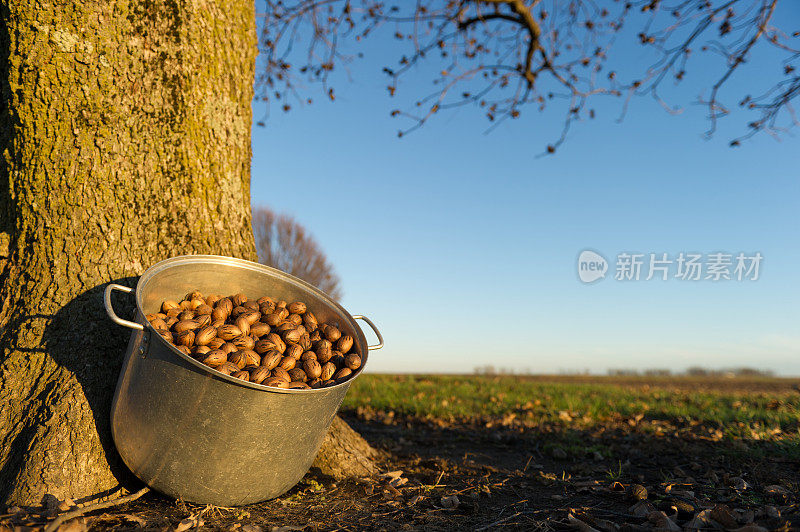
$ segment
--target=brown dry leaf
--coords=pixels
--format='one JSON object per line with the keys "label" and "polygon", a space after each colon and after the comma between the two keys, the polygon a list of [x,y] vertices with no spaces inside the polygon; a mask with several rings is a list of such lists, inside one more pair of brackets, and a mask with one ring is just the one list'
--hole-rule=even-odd
{"label": "brown dry leaf", "polygon": [[175,528],[175,532],[184,532],[192,528],[197,528],[203,526],[204,522],[200,516],[196,514],[193,514],[188,517],[182,520]]}
{"label": "brown dry leaf", "polygon": [[142,527],[146,527],[147,521],[141,517],[133,514],[123,514],[119,516],[122,519],[133,522],[137,524]]}
{"label": "brown dry leaf", "polygon": [[653,524],[656,530],[672,532],[681,532],[681,528],[676,523],[669,519],[663,511],[654,511],[647,515],[647,519]]}
{"label": "brown dry leaf", "polygon": [[571,513],[568,515],[568,519],[571,526],[575,528],[581,532],[601,532],[585,522],[577,518]]}
{"label": "brown dry leaf", "polygon": [[424,499],[424,497],[420,495],[417,495],[413,497],[406,503],[410,506],[414,506],[415,505]]}
{"label": "brown dry leaf", "polygon": [[730,511],[732,510],[723,504],[718,504],[711,509],[711,518],[725,528],[736,528],[739,524],[736,520],[736,516]]}
{"label": "brown dry leaf", "polygon": [[407,483],[408,482],[408,478],[400,477],[396,477],[398,478],[393,478],[389,481],[389,485],[395,488],[397,488]]}
{"label": "brown dry leaf", "polygon": [[57,532],[84,532],[87,530],[86,521],[84,518],[78,518],[66,522],[62,524],[58,527]]}
{"label": "brown dry leaf", "polygon": [[263,528],[261,526],[249,524],[246,524],[241,527],[242,532],[263,532]]}
{"label": "brown dry leaf", "polygon": [[691,530],[697,529],[712,528],[717,524],[713,522],[712,517],[712,511],[708,508],[697,513],[689,522],[684,525],[684,527]]}
{"label": "brown dry leaf", "polygon": [[401,470],[396,470],[379,475],[381,479],[382,478],[393,480],[399,478],[403,475],[403,471]]}
{"label": "brown dry leaf", "polygon": [[638,502],[629,508],[629,512],[638,517],[646,517],[657,510],[649,501],[644,500]]}
{"label": "brown dry leaf", "polygon": [[753,524],[749,524],[737,529],[730,530],[730,532],[770,532],[766,528]]}

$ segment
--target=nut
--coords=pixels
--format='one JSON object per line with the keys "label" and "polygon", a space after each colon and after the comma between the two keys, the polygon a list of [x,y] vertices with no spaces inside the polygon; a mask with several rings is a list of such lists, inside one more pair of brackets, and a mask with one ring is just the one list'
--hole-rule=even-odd
{"label": "nut", "polygon": [[231,340],[231,343],[240,349],[252,349],[255,347],[256,343],[255,339],[251,336],[246,336],[243,334]]}
{"label": "nut", "polygon": [[203,303],[195,309],[195,315],[209,315],[213,312],[213,308],[207,304]]}
{"label": "nut", "polygon": [[289,356],[283,356],[279,363],[279,366],[287,371],[293,369],[297,363],[297,359]]}
{"label": "nut", "polygon": [[313,359],[309,359],[303,362],[303,369],[308,378],[312,379],[319,378],[322,373],[322,367],[318,361]]}
{"label": "nut", "polygon": [[239,315],[235,320],[234,324],[244,335],[248,335],[250,331],[250,323],[243,315]]}
{"label": "nut", "polygon": [[272,327],[278,326],[284,319],[277,313],[273,313],[267,315],[264,319],[265,322]]}
{"label": "nut", "polygon": [[361,367],[361,358],[358,354],[352,353],[345,356],[344,362],[346,367],[353,371],[354,371]]}
{"label": "nut", "polygon": [[260,366],[250,371],[250,381],[259,384],[263,381],[271,376],[271,370],[264,366]]}
{"label": "nut", "polygon": [[324,335],[329,341],[334,342],[338,340],[341,336],[339,329],[331,325],[326,325],[322,331]]}
{"label": "nut", "polygon": [[163,339],[173,345],[182,352],[227,375],[266,386],[299,389],[321,388],[338,384],[352,377],[362,366],[363,362],[359,353],[354,350],[355,340],[352,334],[342,334],[338,322],[321,323],[302,301],[294,301],[290,303],[267,296],[251,301],[242,293],[227,297],[216,295],[205,297],[198,291],[193,291],[179,302],[168,300],[161,303],[160,312],[145,315],[147,320]]}
{"label": "nut", "polygon": [[283,339],[287,342],[295,343],[299,341],[303,334],[297,329],[293,329],[283,333]]}
{"label": "nut", "polygon": [[315,315],[312,313],[307,311],[307,312],[303,314],[302,319],[303,317],[303,323],[308,331],[312,332],[316,330],[318,326],[318,322]]}
{"label": "nut", "polygon": [[260,320],[261,314],[258,310],[249,310],[239,316],[246,320],[251,326]]}
{"label": "nut", "polygon": [[248,371],[242,370],[235,373],[231,374],[232,377],[240,379],[245,381],[249,381],[249,379],[250,375]]}
{"label": "nut", "polygon": [[205,364],[213,367],[220,366],[227,361],[227,356],[222,350],[216,349],[218,350],[213,350],[206,354],[202,361]]}
{"label": "nut", "polygon": [[339,338],[336,342],[336,349],[342,353],[345,354],[350,350],[353,344],[354,340],[352,336],[348,335],[344,335]]}
{"label": "nut", "polygon": [[275,368],[271,371],[272,377],[276,378],[280,378],[288,383],[291,380],[287,371],[279,366]]}
{"label": "nut", "polygon": [[259,338],[271,332],[271,329],[269,325],[260,321],[253,324],[250,328],[250,334]]}
{"label": "nut", "polygon": [[237,365],[227,361],[215,369],[227,375],[232,375],[230,374],[240,371]]}
{"label": "nut", "polygon": [[281,388],[285,388],[283,389],[289,388],[289,382],[290,381],[274,377],[270,377],[261,383],[266,386]]}
{"label": "nut", "polygon": [[307,309],[305,303],[297,301],[289,304],[286,307],[289,312],[293,314],[301,314],[305,313]]}
{"label": "nut", "polygon": [[161,312],[168,314],[169,311],[175,309],[179,308],[179,304],[176,302],[172,300],[166,300],[162,303],[161,308]]}
{"label": "nut", "polygon": [[290,356],[296,359],[300,359],[303,354],[303,350],[301,346],[297,344],[289,344],[286,349],[284,353],[286,356]]}
{"label": "nut", "polygon": [[215,349],[219,349],[225,342],[222,338],[215,337],[207,344],[212,350]]}
{"label": "nut", "polygon": [[254,349],[255,341],[253,337],[247,336],[243,334],[243,335],[238,336],[231,340],[234,345],[240,349]]}
{"label": "nut", "polygon": [[196,332],[194,341],[196,345],[201,346],[205,346],[209,344],[217,335],[217,330],[212,327],[207,327],[200,329]]}
{"label": "nut", "polygon": [[278,366],[283,356],[278,351],[273,349],[265,352],[261,358],[261,365],[266,368],[270,370]]}
{"label": "nut", "polygon": [[349,368],[345,367],[340,369],[334,374],[333,379],[338,383],[348,379],[352,373],[352,372]]}
{"label": "nut", "polygon": [[238,350],[236,346],[234,344],[227,342],[225,342],[220,348],[222,351],[226,353],[226,355],[236,351]]}
{"label": "nut", "polygon": [[176,345],[180,345],[190,347],[194,344],[195,334],[192,330],[185,330],[180,332],[175,335],[175,341]]}
{"label": "nut", "polygon": [[308,379],[307,375],[304,370],[298,367],[287,370],[292,382],[293,381],[306,382]]}
{"label": "nut", "polygon": [[190,319],[182,320],[175,323],[173,327],[173,332],[180,333],[184,331],[197,329],[199,326],[198,322]]}
{"label": "nut", "polygon": [[227,341],[231,340],[241,335],[242,335],[242,331],[234,325],[226,324],[218,328],[217,334],[219,337]]}
{"label": "nut", "polygon": [[337,367],[331,362],[327,362],[322,365],[321,370],[321,374],[318,376],[324,381],[330,380],[337,371]]}

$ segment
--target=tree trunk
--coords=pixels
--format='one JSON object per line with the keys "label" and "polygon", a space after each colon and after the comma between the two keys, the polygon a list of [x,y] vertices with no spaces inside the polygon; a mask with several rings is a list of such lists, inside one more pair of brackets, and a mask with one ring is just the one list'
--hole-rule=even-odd
{"label": "tree trunk", "polygon": [[255,260],[249,197],[251,103],[256,46],[254,4],[243,0],[213,2],[161,0],[55,2],[18,0],[0,5],[0,149],[4,157],[0,165],[0,317],[0,503],[38,504],[45,494],[86,500],[110,493],[130,478],[114,451],[109,425],[110,404],[128,337],[127,331],[110,323],[103,310],[102,290],[109,281],[135,286],[137,276],[155,262],[178,254],[213,253]]}

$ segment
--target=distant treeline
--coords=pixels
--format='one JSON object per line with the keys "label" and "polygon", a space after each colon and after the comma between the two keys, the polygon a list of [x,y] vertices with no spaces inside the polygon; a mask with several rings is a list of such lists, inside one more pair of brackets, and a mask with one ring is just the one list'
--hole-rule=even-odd
{"label": "distant treeline", "polygon": [[[715,369],[694,366],[682,371],[674,371],[669,369],[655,368],[641,370],[612,368],[607,370],[607,375],[616,377],[627,376],[659,377],[680,376],[705,377],[775,377],[774,371],[747,367]],[[503,367],[496,367],[492,365],[476,366],[473,371],[477,375],[535,375],[529,367],[522,370]],[[581,371],[562,371],[558,374],[567,375],[592,375],[588,369]]]}

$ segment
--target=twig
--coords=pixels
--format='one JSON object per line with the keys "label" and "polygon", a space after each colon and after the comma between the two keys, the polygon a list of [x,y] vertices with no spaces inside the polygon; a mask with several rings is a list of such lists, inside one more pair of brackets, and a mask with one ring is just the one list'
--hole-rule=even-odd
{"label": "twig", "polygon": [[83,507],[60,515],[45,528],[43,532],[54,532],[64,522],[92,511],[119,505],[134,501],[150,491],[150,487],[146,487],[130,495],[123,497]]}

